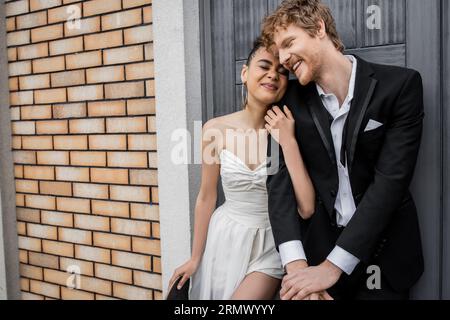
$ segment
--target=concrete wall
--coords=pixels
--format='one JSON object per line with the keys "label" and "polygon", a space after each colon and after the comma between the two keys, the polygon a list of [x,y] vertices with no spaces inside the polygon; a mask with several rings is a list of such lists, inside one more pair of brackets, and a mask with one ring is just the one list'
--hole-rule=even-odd
{"label": "concrete wall", "polygon": [[192,133],[194,120],[201,120],[201,73],[199,19],[199,7],[198,0],[153,0],[154,34],[155,84],[158,142],[158,168],[159,194],[161,230],[161,245],[163,284],[163,294],[165,295],[169,280],[175,268],[182,264],[190,257],[191,240],[191,220],[200,177],[198,165],[176,165],[171,160],[171,153],[177,142],[170,139],[175,130],[188,130]]}

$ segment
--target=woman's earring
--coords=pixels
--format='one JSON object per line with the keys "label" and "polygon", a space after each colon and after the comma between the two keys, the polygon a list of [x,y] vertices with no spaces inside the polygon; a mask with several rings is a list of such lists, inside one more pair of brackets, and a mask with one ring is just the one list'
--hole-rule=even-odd
{"label": "woman's earring", "polygon": [[246,89],[246,84],[244,83],[241,87],[241,96],[242,104],[242,108],[246,108],[245,107],[247,103],[248,94]]}

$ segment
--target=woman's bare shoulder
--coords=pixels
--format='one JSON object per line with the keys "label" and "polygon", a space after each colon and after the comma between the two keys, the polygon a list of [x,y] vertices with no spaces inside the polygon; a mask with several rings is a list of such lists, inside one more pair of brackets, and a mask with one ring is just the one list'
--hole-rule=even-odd
{"label": "woman's bare shoulder", "polygon": [[223,132],[226,130],[230,129],[232,130],[237,129],[236,124],[239,118],[240,114],[240,112],[236,112],[234,113],[214,118],[206,122],[203,127],[205,131],[208,130],[219,130]]}

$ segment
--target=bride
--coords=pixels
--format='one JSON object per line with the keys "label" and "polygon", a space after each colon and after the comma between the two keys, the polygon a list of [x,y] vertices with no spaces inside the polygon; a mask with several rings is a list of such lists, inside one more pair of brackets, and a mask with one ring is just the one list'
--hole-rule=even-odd
{"label": "bride", "polygon": [[[267,174],[267,151],[268,131],[281,146],[294,188],[298,205],[298,211],[303,219],[309,219],[313,215],[315,194],[312,184],[304,165],[294,134],[295,123],[288,108],[284,106],[284,113],[277,107],[270,111],[272,104],[280,101],[286,90],[288,81],[288,72],[270,52],[257,40],[241,73],[242,81],[248,92],[247,98],[243,99],[243,110],[223,117],[213,119],[204,124],[202,141],[203,153],[201,188],[196,203],[193,248],[190,260],[176,269],[169,283],[169,289],[180,278],[177,289],[181,288],[192,275],[192,284],[190,290],[190,300],[271,300],[279,288],[284,272],[279,255],[276,249],[269,220],[266,184]],[[221,178],[226,200],[222,206],[215,210],[219,174]]]}

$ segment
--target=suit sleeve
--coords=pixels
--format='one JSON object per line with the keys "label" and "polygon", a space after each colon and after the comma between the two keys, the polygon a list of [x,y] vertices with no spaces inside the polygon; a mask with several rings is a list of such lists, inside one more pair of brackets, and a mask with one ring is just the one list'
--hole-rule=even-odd
{"label": "suit sleeve", "polygon": [[[280,245],[292,241],[301,241],[300,218],[297,209],[297,204],[293,187],[289,173],[285,163],[283,154],[280,146],[271,137],[269,145],[274,145],[274,149],[278,149],[279,155],[279,166],[273,175],[269,175],[267,180],[268,202],[269,216],[276,245],[278,250]],[[270,155],[275,157],[277,155]]]}
{"label": "suit sleeve", "polygon": [[391,120],[387,126],[386,136],[375,169],[374,181],[369,187],[359,205],[353,217],[337,241],[338,246],[363,261],[368,262],[390,221],[392,216],[400,206],[404,196],[407,192],[412,179],[418,155],[422,133],[424,112],[423,107],[423,91],[421,75],[417,72],[411,70],[409,76],[404,84],[402,89],[392,110]]}

